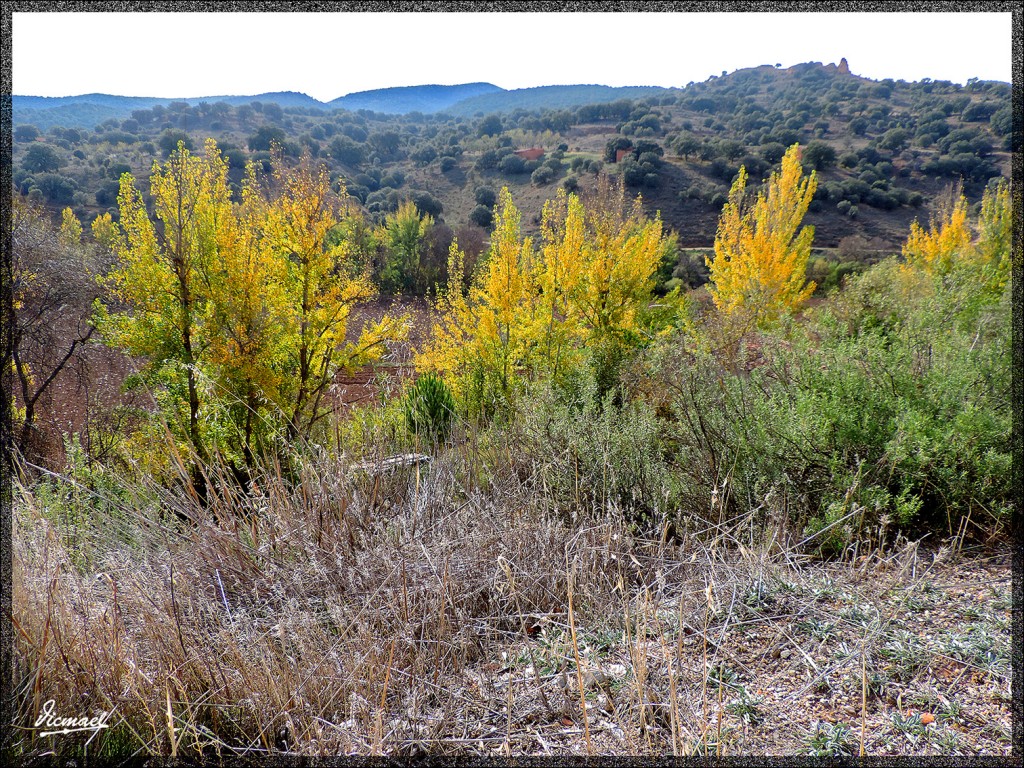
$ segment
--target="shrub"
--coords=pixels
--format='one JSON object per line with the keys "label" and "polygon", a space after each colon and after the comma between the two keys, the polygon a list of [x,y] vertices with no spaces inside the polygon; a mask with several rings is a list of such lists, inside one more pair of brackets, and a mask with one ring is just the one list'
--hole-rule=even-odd
{"label": "shrub", "polygon": [[823,170],[834,164],[837,156],[835,150],[830,144],[820,141],[812,141],[804,148],[802,159],[805,166],[810,169],[819,170]]}
{"label": "shrub", "polygon": [[38,173],[58,171],[62,164],[61,157],[57,150],[47,144],[36,143],[29,147],[22,160],[21,166],[27,173]]}
{"label": "shrub", "polygon": [[488,187],[477,187],[474,194],[476,203],[489,208],[493,208],[496,202],[497,198],[495,191]]}
{"label": "shrub", "polygon": [[426,165],[436,159],[438,155],[437,150],[432,146],[427,144],[418,148],[414,151],[410,153],[410,158],[422,165]]}
{"label": "shrub", "polygon": [[478,205],[469,213],[469,221],[474,224],[484,229],[488,229],[492,226],[493,220],[493,209],[485,205]]}
{"label": "shrub", "polygon": [[448,436],[456,410],[456,404],[452,391],[441,378],[431,373],[424,373],[418,377],[414,383],[407,388],[403,402],[403,407],[407,427],[412,434],[424,437],[432,441],[443,442]]}
{"label": "shrub", "polygon": [[158,141],[158,145],[164,156],[168,156],[178,148],[179,143],[183,143],[185,148],[190,152],[194,150],[194,145],[188,134],[184,131],[168,129],[163,132]]}
{"label": "shrub", "polygon": [[561,388],[546,383],[535,387],[521,400],[514,423],[513,443],[521,449],[524,460],[537,468],[536,482],[546,489],[552,502],[566,517],[615,511],[627,521],[647,531],[662,521],[674,499],[674,487],[663,455],[659,424],[654,412],[642,399],[616,404],[616,392],[610,391],[602,398],[598,393],[599,385],[591,367],[583,367]]}
{"label": "shrub", "polygon": [[536,169],[531,175],[531,182],[535,185],[541,186],[550,183],[552,180],[554,175],[548,166],[543,166]]}
{"label": "shrub", "polygon": [[119,191],[119,182],[115,180],[108,180],[101,183],[95,194],[95,199],[98,206],[105,207],[112,206],[116,204]]}
{"label": "shrub", "polygon": [[[851,541],[884,535],[885,527],[918,533],[939,528],[955,536],[964,517],[986,521],[986,530],[998,530],[1008,522],[1010,507],[1010,289],[997,296],[979,290],[978,276],[968,268],[943,278],[907,271],[891,259],[847,280],[850,285],[804,326],[792,329],[787,342],[771,336],[751,337],[728,355],[662,349],[651,389],[664,400],[660,412],[667,415],[684,509],[710,509],[717,498],[725,514],[751,513],[746,500],[756,500],[766,512],[783,509],[813,551],[836,555]],[[727,480],[728,499],[722,502],[722,484]],[[714,338],[714,327],[703,331]]]}
{"label": "shrub", "polygon": [[35,187],[38,188],[47,202],[54,205],[69,205],[74,202],[74,194],[79,188],[73,179],[54,173],[44,173],[35,175]]}
{"label": "shrub", "polygon": [[420,213],[430,216],[436,219],[442,215],[443,211],[443,204],[435,197],[428,192],[424,191],[413,192],[412,199]]}
{"label": "shrub", "polygon": [[523,158],[513,154],[506,154],[497,164],[498,170],[504,174],[511,175],[517,175],[527,172],[527,163]]}
{"label": "shrub", "polygon": [[38,129],[35,125],[27,124],[23,124],[15,127],[13,134],[15,141],[25,143],[34,141],[41,135]]}
{"label": "shrub", "polygon": [[347,136],[338,136],[331,143],[329,149],[329,155],[337,161],[346,165],[357,166],[364,162],[366,154],[365,149],[365,145],[357,143]]}

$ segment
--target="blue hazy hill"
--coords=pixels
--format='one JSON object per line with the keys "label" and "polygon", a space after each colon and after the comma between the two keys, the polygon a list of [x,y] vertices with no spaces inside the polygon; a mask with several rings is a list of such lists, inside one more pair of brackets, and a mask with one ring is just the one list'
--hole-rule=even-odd
{"label": "blue hazy hill", "polygon": [[341,109],[352,111],[367,110],[383,114],[434,113],[468,116],[478,113],[509,112],[518,109],[532,110],[569,108],[586,104],[596,104],[679,91],[653,86],[614,87],[599,85],[562,85],[506,90],[489,83],[478,82],[458,85],[425,85],[388,88],[352,93],[325,103],[302,93],[289,91],[257,94],[175,98],[151,97],[131,97],[97,93],[62,97],[12,96],[13,125],[32,124],[44,131],[54,126],[90,128],[111,119],[124,120],[134,111],[181,102],[194,106],[204,102],[211,104],[222,102],[235,106],[253,102],[272,103],[284,108],[293,107],[331,111]]}
{"label": "blue hazy hill", "polygon": [[446,111],[453,105],[470,98],[488,94],[498,94],[505,93],[503,89],[489,83],[470,83],[459,85],[428,85],[388,88],[352,93],[329,102],[328,107],[346,109],[352,111],[363,109],[381,113],[402,114],[417,111],[425,114]]}

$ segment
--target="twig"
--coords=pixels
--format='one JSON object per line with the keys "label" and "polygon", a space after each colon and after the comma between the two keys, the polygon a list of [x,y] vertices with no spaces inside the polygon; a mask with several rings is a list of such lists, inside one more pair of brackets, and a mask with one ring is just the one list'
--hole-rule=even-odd
{"label": "twig", "polygon": [[219,572],[219,569],[215,569],[215,572],[222,599],[226,612],[230,615],[230,608],[225,592]]}
{"label": "twig", "polygon": [[580,695],[581,708],[584,725],[586,743],[588,756],[593,754],[590,735],[589,720],[587,711],[580,658],[579,653],[572,601],[573,597],[573,587],[575,571],[575,560],[569,570],[567,591],[568,603],[568,612],[573,649],[576,665],[576,672]]}

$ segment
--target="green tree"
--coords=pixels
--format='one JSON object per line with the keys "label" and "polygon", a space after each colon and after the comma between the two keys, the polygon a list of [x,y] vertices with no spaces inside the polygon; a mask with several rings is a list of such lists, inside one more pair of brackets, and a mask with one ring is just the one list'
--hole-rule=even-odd
{"label": "green tree", "polygon": [[688,161],[692,155],[696,154],[700,148],[700,141],[696,136],[688,132],[680,134],[675,140],[673,144],[677,153]]}
{"label": "green tree", "polygon": [[485,206],[488,208],[492,208],[496,205],[497,198],[496,194],[492,188],[482,186],[475,189],[474,196],[475,202],[479,205]]}
{"label": "green tree", "polygon": [[814,170],[823,170],[835,164],[837,156],[835,150],[830,144],[820,141],[811,141],[803,150],[802,160],[805,167]]}
{"label": "green tree", "polygon": [[285,132],[282,128],[275,126],[264,125],[259,127],[255,133],[247,139],[247,145],[250,151],[270,151],[274,144],[284,145],[287,137]]}
{"label": "green tree", "polygon": [[474,207],[469,216],[469,221],[474,224],[484,229],[489,229],[493,222],[493,212],[492,208],[481,204]]}
{"label": "green tree", "polygon": [[[181,142],[163,166],[156,166],[149,182],[157,228],[131,175],[121,177],[119,230],[115,237],[104,236],[115,252],[117,264],[104,280],[114,298],[132,308],[131,312],[111,314],[102,305],[96,318],[105,342],[146,360],[145,374],[158,389],[174,435],[185,439],[201,463],[208,458],[207,423],[202,417],[204,395],[203,374],[212,338],[209,285],[207,280],[221,241],[228,236],[232,218],[231,202],[227,184],[227,166],[211,139],[202,155],[193,155]],[[193,465],[193,481],[198,491],[204,492],[205,482],[198,462]]]}
{"label": "green tree", "polygon": [[331,144],[329,150],[330,155],[337,161],[346,165],[355,166],[361,165],[365,160],[365,148],[363,144],[357,143],[347,136],[336,136]]}
{"label": "green tree", "polygon": [[47,144],[35,143],[27,149],[21,163],[21,168],[30,173],[50,172],[59,170],[62,164],[60,155],[55,148]]}
{"label": "green tree", "polygon": [[158,145],[165,157],[170,155],[181,145],[190,152],[194,151],[194,145],[190,137],[185,131],[169,129],[163,132],[158,141]]}
{"label": "green tree", "polygon": [[603,156],[604,162],[611,163],[616,162],[616,156],[618,151],[624,149],[630,150],[634,147],[632,141],[624,137],[619,137],[607,141]]}
{"label": "green tree", "polygon": [[401,135],[396,131],[381,131],[370,135],[368,138],[368,142],[381,157],[390,159],[397,157],[401,142]]}
{"label": "green tree", "polygon": [[434,223],[433,218],[428,214],[421,214],[414,202],[410,200],[402,203],[396,212],[388,215],[385,220],[379,236],[380,241],[384,243],[388,253],[387,261],[381,276],[382,285],[387,290],[396,290],[411,294],[422,294],[430,285],[430,276],[424,274],[421,265],[421,253],[428,234]]}
{"label": "green tree", "polygon": [[15,127],[13,133],[15,141],[23,143],[32,142],[36,140],[41,134],[35,125],[29,124],[23,124]]}
{"label": "green tree", "polygon": [[35,176],[35,186],[39,189],[46,201],[54,205],[70,205],[74,200],[75,191],[78,191],[78,186],[73,179],[56,173],[43,173]]}
{"label": "green tree", "polygon": [[490,114],[481,119],[477,129],[477,135],[482,137],[487,136],[494,136],[500,134],[503,129],[502,121],[500,116],[496,114]]}

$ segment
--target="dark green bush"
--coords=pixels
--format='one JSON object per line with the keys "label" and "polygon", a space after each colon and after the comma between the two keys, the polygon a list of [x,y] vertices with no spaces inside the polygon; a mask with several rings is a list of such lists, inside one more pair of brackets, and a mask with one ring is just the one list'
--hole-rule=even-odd
{"label": "dark green bush", "polygon": [[477,187],[474,194],[476,203],[489,208],[493,208],[496,202],[497,198],[495,191],[488,187],[484,187]]}
{"label": "dark green bush", "polygon": [[548,167],[542,166],[531,173],[531,181],[534,185],[541,186],[548,184],[553,180],[554,174]]}
{"label": "dark green bush", "polygon": [[473,208],[469,215],[469,221],[474,224],[484,229],[489,229],[493,222],[493,212],[491,208],[484,205],[478,205]]}

